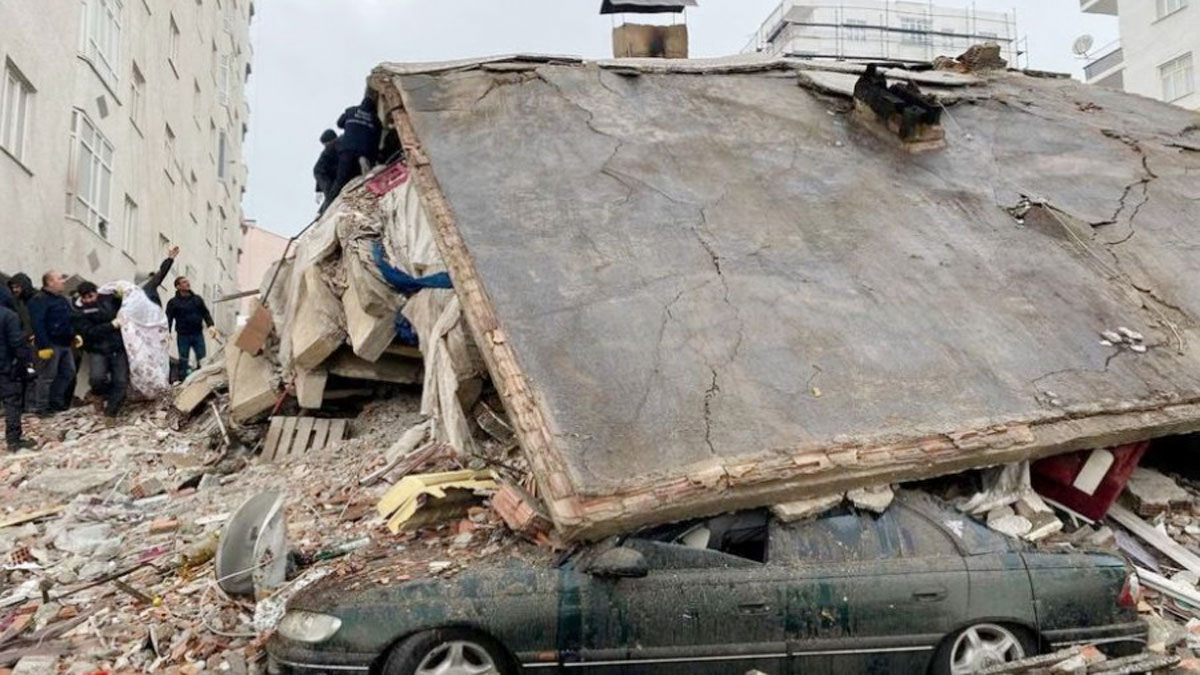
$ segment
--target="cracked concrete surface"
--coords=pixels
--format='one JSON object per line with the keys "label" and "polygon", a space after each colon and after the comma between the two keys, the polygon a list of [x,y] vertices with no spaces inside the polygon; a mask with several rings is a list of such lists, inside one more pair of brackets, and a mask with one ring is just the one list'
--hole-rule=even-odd
{"label": "cracked concrete surface", "polygon": [[[831,97],[815,94],[776,73],[623,76],[587,65],[542,65],[535,74],[495,84],[496,73],[473,71],[397,77],[415,127],[491,302],[524,371],[576,490],[584,496],[634,491],[717,465],[731,484],[752,464],[788,466],[796,448],[847,447],[873,439],[957,438],[982,428],[1070,419],[1200,400],[1200,359],[1188,346],[1200,303],[1195,271],[1200,263],[1200,190],[1194,181],[1200,154],[1171,147],[1187,124],[1187,111],[1067,81],[1001,74],[949,111],[946,150],[905,156],[849,121]],[[1100,344],[1099,331],[1125,325],[1147,335],[1148,354],[1118,353]],[[1025,195],[1033,205],[1021,223],[1005,210]],[[1078,101],[1094,102],[1098,108],[1083,114]]]}

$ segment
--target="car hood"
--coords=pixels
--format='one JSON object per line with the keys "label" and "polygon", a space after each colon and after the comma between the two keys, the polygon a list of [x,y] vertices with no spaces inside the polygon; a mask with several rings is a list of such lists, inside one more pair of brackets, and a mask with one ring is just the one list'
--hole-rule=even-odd
{"label": "car hood", "polygon": [[458,600],[494,598],[498,596],[530,593],[548,573],[555,572],[550,566],[517,558],[505,560],[475,565],[448,576],[431,576],[415,578],[400,565],[383,565],[347,574],[330,576],[315,583],[301,591],[289,601],[288,609],[300,609],[337,615],[382,607],[392,608],[416,605],[434,605],[452,603]]}

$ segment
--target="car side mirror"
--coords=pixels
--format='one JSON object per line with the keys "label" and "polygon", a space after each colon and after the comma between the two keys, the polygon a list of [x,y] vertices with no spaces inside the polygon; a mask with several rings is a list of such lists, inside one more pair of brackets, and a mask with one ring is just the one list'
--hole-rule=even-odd
{"label": "car side mirror", "polygon": [[588,572],[595,576],[603,578],[641,578],[648,575],[648,566],[645,558],[642,553],[634,549],[622,546],[610,549],[597,557],[588,568]]}

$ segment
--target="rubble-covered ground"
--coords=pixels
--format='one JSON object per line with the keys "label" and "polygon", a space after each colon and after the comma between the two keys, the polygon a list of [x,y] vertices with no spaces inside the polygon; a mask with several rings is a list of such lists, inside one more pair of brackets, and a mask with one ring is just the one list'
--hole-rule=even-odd
{"label": "rubble-covered ground", "polygon": [[[265,463],[253,454],[263,426],[234,429],[227,445],[211,407],[184,421],[167,403],[130,405],[124,424],[108,429],[91,407],[79,407],[48,419],[26,418],[27,436],[40,442],[39,451],[6,456],[0,462],[0,555],[5,562],[0,595],[0,668],[20,664],[19,672],[126,673],[261,672],[265,666],[261,648],[288,592],[303,581],[386,563],[396,581],[421,575],[450,574],[478,557],[510,554],[516,542],[491,511],[479,506],[469,516],[420,533],[390,534],[375,508],[388,483],[361,486],[359,479],[382,466],[388,445],[420,419],[418,401],[409,395],[369,403],[354,421],[351,438],[335,448],[294,456],[282,463]],[[268,597],[229,598],[217,585],[213,559],[222,528],[245,500],[268,489],[284,492],[292,580]]]}

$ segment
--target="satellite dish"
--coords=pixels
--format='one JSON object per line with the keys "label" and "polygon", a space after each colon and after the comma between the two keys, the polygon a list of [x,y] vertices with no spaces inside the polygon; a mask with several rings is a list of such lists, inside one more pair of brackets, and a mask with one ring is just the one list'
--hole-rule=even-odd
{"label": "satellite dish", "polygon": [[1085,56],[1093,46],[1094,40],[1093,36],[1089,34],[1085,34],[1078,37],[1073,44],[1072,50],[1076,55]]}

